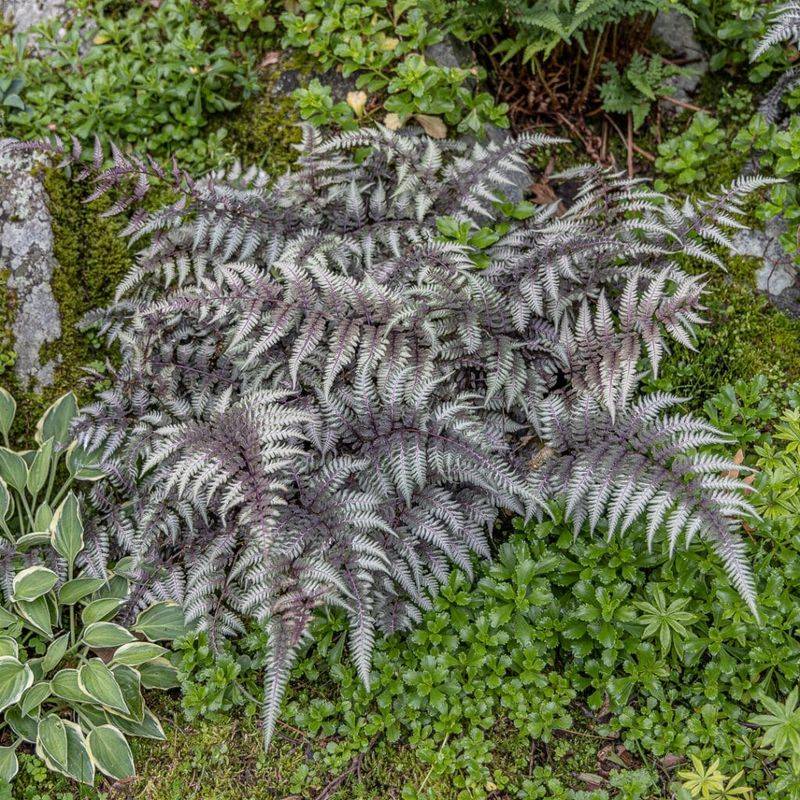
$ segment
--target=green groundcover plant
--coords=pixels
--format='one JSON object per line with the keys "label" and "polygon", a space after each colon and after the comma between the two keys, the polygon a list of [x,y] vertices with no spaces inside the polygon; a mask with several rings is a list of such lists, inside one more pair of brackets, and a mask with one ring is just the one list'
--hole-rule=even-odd
{"label": "green groundcover plant", "polygon": [[[498,547],[493,564],[475,565],[475,579],[454,571],[413,634],[378,641],[368,691],[344,653],[346,618],[333,612],[315,621],[315,648],[304,648],[295,667],[284,714],[285,721],[308,738],[313,758],[298,766],[288,791],[309,792],[328,774],[339,774],[356,755],[372,746],[383,754],[395,742],[406,742],[431,773],[428,784],[440,781],[461,789],[464,797],[487,798],[495,791],[525,800],[586,798],[571,788],[557,761],[566,756],[564,730],[582,733],[595,748],[619,747],[627,759],[591,798],[745,798],[796,800],[800,795],[800,712],[797,707],[800,649],[796,636],[800,603],[797,477],[800,470],[800,394],[792,387],[775,401],[764,399],[765,380],[758,379],[725,387],[706,404],[705,416],[734,437],[725,449],[741,448],[740,460],[755,467],[755,502],[764,521],[753,528],[755,567],[761,579],[762,625],[755,624],[732,592],[722,570],[697,546],[671,560],[662,546],[650,553],[636,534],[604,543],[576,537],[556,507],[553,519],[538,524],[515,520],[513,534]],[[216,658],[204,632],[181,641],[179,670],[185,708],[190,717],[258,712],[266,633],[256,627]],[[402,786],[403,798],[432,800],[436,796],[420,784]],[[591,760],[578,769],[595,771]],[[538,743],[531,762],[531,741]]]}
{"label": "green groundcover plant", "polygon": [[[100,575],[78,567],[84,554],[84,529],[78,497],[69,489],[73,481],[98,481],[102,476],[95,463],[70,438],[70,427],[78,411],[73,394],[62,396],[44,414],[36,427],[35,449],[18,452],[9,449],[7,438],[16,407],[12,395],[0,388],[0,430],[7,446],[0,448],[0,527],[2,531],[2,586],[5,602],[0,608],[0,728],[12,743],[0,746],[0,779],[11,782],[18,769],[16,750],[23,742],[31,745],[47,767],[85,784],[93,784],[96,770],[119,781],[135,774],[128,736],[164,739],[162,727],[143,701],[142,689],[167,689],[176,686],[176,670],[164,656],[169,651],[157,642],[169,642],[184,633],[182,610],[172,603],[153,604],[140,612],[129,626],[120,623],[131,591],[126,561],[119,561],[110,572]],[[60,482],[59,462],[63,457],[67,478]]]}

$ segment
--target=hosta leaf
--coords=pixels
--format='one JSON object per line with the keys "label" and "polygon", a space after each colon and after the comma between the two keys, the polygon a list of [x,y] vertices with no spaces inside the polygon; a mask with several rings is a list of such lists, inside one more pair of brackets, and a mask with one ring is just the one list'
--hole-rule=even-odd
{"label": "hosta leaf", "polygon": [[136,641],[134,636],[122,626],[109,622],[96,622],[91,624],[85,629],[82,637],[82,641],[89,646],[93,648],[108,648],[117,647],[132,642]]}
{"label": "hosta leaf", "polygon": [[52,438],[57,445],[66,445],[69,441],[69,432],[71,424],[77,414],[77,401],[75,396],[72,392],[68,392],[53,403],[44,413],[38,422],[36,428],[35,439],[40,444],[48,439]]}
{"label": "hosta leaf", "polygon": [[8,487],[4,479],[0,477],[0,520],[4,520],[8,517],[11,506],[11,496],[9,492]]}
{"label": "hosta leaf", "polygon": [[68,757],[68,742],[65,722],[55,714],[48,714],[39,722],[36,746],[38,755],[52,762],[58,770],[66,774]]}
{"label": "hosta leaf", "polygon": [[124,716],[136,722],[142,722],[144,711],[144,702],[141,692],[141,679],[138,671],[126,665],[117,664],[111,667],[111,671],[122,692],[128,711]]}
{"label": "hosta leaf", "polygon": [[4,388],[0,388],[0,434],[7,437],[14,419],[16,408],[16,403],[12,395]]}
{"label": "hosta leaf", "polygon": [[32,744],[36,742],[38,727],[38,722],[35,718],[28,716],[23,716],[18,705],[7,709],[4,716],[5,721],[10,727],[16,736]]}
{"label": "hosta leaf", "polygon": [[48,638],[52,638],[52,628],[51,609],[46,596],[42,596],[32,601],[21,600],[16,602],[16,607],[21,617],[27,622],[29,626],[36,630]]}
{"label": "hosta leaf", "polygon": [[33,674],[29,666],[20,662],[17,658],[10,656],[0,656],[0,711],[5,709],[17,703],[25,692],[32,684],[34,679]]}
{"label": "hosta leaf", "polygon": [[148,689],[156,689],[167,690],[176,688],[180,685],[177,670],[166,658],[159,658],[141,665],[138,669],[140,673],[142,686]]}
{"label": "hosta leaf", "polygon": [[119,711],[125,715],[128,711],[121,689],[112,673],[100,659],[94,658],[80,667],[78,671],[78,685],[80,689],[106,708]]}
{"label": "hosta leaf", "polygon": [[78,725],[70,721],[64,721],[68,740],[67,775],[80,782],[89,785],[94,784],[95,768],[88,751],[83,733]]}
{"label": "hosta leaf", "polygon": [[50,569],[40,566],[31,566],[16,574],[12,583],[14,601],[32,601],[47,593],[54,587],[58,580],[57,574]]}
{"label": "hosta leaf", "polygon": [[60,664],[66,652],[69,645],[69,634],[65,633],[51,642],[47,649],[41,663],[43,674],[47,674],[53,669]]}
{"label": "hosta leaf", "polygon": [[82,447],[76,443],[73,443],[68,450],[66,456],[66,462],[69,473],[77,480],[90,481],[96,481],[100,479],[104,476],[104,472],[99,468],[99,461],[97,456],[89,453]]}
{"label": "hosta leaf", "polygon": [[111,712],[107,712],[106,716],[110,723],[116,726],[127,735],[141,738],[145,738],[162,741],[166,739],[163,729],[159,721],[148,708],[144,708],[144,714],[141,722],[129,720]]}
{"label": "hosta leaf", "polygon": [[51,681],[51,687],[54,694],[70,702],[77,703],[89,703],[93,702],[93,698],[82,689],[79,683],[77,669],[68,668],[61,670],[54,675]]}
{"label": "hosta leaf", "polygon": [[44,681],[33,684],[25,693],[19,704],[20,711],[23,716],[29,716],[34,710],[38,709],[41,705],[52,693],[51,686],[49,681]]}
{"label": "hosta leaf", "polygon": [[18,772],[18,763],[15,747],[0,747],[0,780],[8,782],[11,782]]}
{"label": "hosta leaf", "polygon": [[7,484],[20,492],[26,491],[28,468],[23,458],[16,453],[4,447],[0,447],[0,475]]}
{"label": "hosta leaf", "polygon": [[132,629],[143,634],[151,641],[165,640],[170,641],[181,637],[186,631],[184,613],[179,604],[168,602],[158,603],[143,611],[138,616],[136,622]]}
{"label": "hosta leaf", "polygon": [[83,526],[80,515],[79,503],[73,492],[69,492],[66,497],[54,513],[50,526],[51,543],[53,547],[70,565],[74,563],[75,557],[84,547],[83,532]]}
{"label": "hosta leaf", "polygon": [[111,778],[118,780],[124,780],[135,776],[135,768],[131,751],[125,736],[116,728],[110,724],[97,727],[90,731],[86,738],[86,743],[90,757],[99,770]]}
{"label": "hosta leaf", "polygon": [[29,469],[27,479],[27,489],[34,498],[44,486],[48,476],[50,469],[53,450],[53,439],[49,438],[42,444],[37,452]]}
{"label": "hosta leaf", "polygon": [[148,642],[133,642],[120,646],[115,652],[111,662],[135,667],[146,663],[152,661],[167,652],[166,648],[156,644]]}
{"label": "hosta leaf", "polygon": [[96,591],[105,584],[104,580],[99,578],[79,577],[64,583],[60,588],[58,594],[59,603],[65,605],[71,605]]}
{"label": "hosta leaf", "polygon": [[11,656],[18,659],[19,653],[19,648],[16,639],[8,636],[0,636],[0,656]]}
{"label": "hosta leaf", "polygon": [[82,621],[85,626],[112,618],[122,605],[124,601],[118,598],[109,597],[95,600],[87,604],[83,610],[81,616]]}
{"label": "hosta leaf", "polygon": [[37,509],[34,519],[34,530],[43,532],[47,531],[52,520],[53,512],[48,503],[41,503]]}

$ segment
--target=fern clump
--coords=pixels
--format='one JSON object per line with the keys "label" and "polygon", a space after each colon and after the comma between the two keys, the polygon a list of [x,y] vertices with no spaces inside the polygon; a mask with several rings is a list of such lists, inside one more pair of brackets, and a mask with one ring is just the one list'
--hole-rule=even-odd
{"label": "fern clump", "polygon": [[[153,162],[114,152],[114,166],[101,172],[102,151],[95,152],[97,193],[129,184],[116,209],[138,202],[154,180],[168,181],[181,199],[154,213],[135,213],[126,233],[147,243],[112,307],[97,315],[123,355],[112,385],[78,425],[81,444],[99,455],[114,488],[97,485],[90,560],[101,566],[110,550],[127,550],[147,577],[139,601],[181,600],[191,621],[216,638],[240,632],[250,616],[270,629],[266,737],[270,738],[288,672],[316,609],[330,604],[345,609],[350,618],[352,651],[366,683],[375,633],[413,625],[454,563],[469,572],[473,553],[488,555],[487,532],[500,511],[541,516],[552,497],[563,497],[576,531],[606,515],[614,532],[645,516],[650,542],[664,529],[670,546],[702,536],[717,550],[741,595],[753,606],[754,586],[735,527],[748,508],[728,460],[702,454],[700,448],[723,437],[702,420],[673,410],[679,399],[662,393],[635,400],[643,357],[654,372],[671,340],[692,347],[703,281],[682,271],[675,258],[685,254],[718,264],[709,246],[729,243],[724,228],[738,228],[741,199],[764,181],[745,178],[712,199],[678,205],[638,183],[588,167],[565,175],[581,187],[569,208],[553,204],[503,226],[506,232],[481,252],[441,238],[436,222],[445,216],[476,229],[499,219],[502,193],[526,177],[525,151],[553,141],[537,134],[498,146],[444,142],[378,128],[321,140],[307,130],[297,170],[270,184],[255,170],[194,180],[176,168],[170,175]],[[121,508],[112,491],[128,499]]]}

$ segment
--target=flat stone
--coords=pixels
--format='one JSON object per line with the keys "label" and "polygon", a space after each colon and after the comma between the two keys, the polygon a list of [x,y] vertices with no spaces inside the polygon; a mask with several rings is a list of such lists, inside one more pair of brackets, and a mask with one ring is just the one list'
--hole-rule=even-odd
{"label": "flat stone", "polygon": [[4,147],[10,140],[0,140],[0,269],[8,275],[6,290],[13,299],[16,315],[12,327],[17,358],[14,369],[22,388],[38,389],[52,384],[56,362],[40,363],[40,351],[44,345],[55,341],[61,336],[61,324],[58,306],[51,288],[52,275],[58,265],[53,252],[52,220],[47,204],[46,190],[35,172],[45,162],[42,156],[7,151]]}
{"label": "flat stone", "polygon": [[784,251],[780,243],[780,237],[787,229],[785,222],[778,217],[767,222],[762,230],[743,231],[736,235],[733,240],[737,254],[759,259],[762,263],[755,274],[757,288],[768,295],[773,304],[787,313],[800,317],[800,272],[792,257]]}
{"label": "flat stone", "polygon": [[[677,10],[657,13],[652,29],[652,34],[666,43],[680,60],[686,59],[692,62],[686,65],[686,74],[670,77],[666,82],[675,89],[671,96],[683,101],[688,101],[696,90],[702,77],[709,69],[708,59],[702,47],[696,38],[691,19]],[[664,112],[675,113],[679,108],[664,99],[658,103]]]}
{"label": "flat stone", "polygon": [[65,0],[0,0],[0,15],[12,20],[16,31],[24,31],[46,20],[62,16],[65,12]]}

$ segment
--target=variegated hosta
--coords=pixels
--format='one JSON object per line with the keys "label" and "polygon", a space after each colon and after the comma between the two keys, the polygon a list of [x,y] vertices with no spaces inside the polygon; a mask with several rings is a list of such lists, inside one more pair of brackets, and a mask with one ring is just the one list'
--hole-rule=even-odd
{"label": "variegated hosta", "polygon": [[308,620],[322,604],[342,606],[350,616],[352,649],[362,678],[367,681],[375,632],[412,625],[454,562],[469,571],[471,555],[488,553],[487,531],[500,510],[539,514],[552,497],[563,497],[577,527],[607,514],[619,532],[644,515],[652,538],[704,538],[716,548],[746,602],[755,604],[752,579],[734,528],[747,507],[724,459],[708,459],[697,450],[720,436],[693,416],[671,412],[677,398],[634,401],[643,357],[654,371],[671,341],[690,347],[701,310],[702,280],[681,270],[678,255],[720,264],[711,248],[729,245],[726,229],[741,227],[741,200],[765,180],[741,179],[715,197],[680,204],[622,177],[586,167],[564,176],[580,187],[568,209],[554,203],[523,219],[505,219],[503,233],[480,252],[442,239],[437,220],[477,230],[502,220],[500,197],[526,174],[524,152],[549,140],[538,135],[497,146],[443,142],[378,128],[322,141],[308,130],[299,168],[270,185],[256,170],[195,180],[176,169],[170,176],[151,161],[115,153],[114,167],[102,172],[102,149],[95,150],[96,194],[124,186],[116,211],[141,200],[153,180],[168,180],[182,199],[153,214],[135,212],[126,232],[147,242],[114,307],[98,315],[122,349],[123,363],[112,386],[79,425],[80,441],[90,452],[96,449],[119,495],[98,484],[93,499],[106,518],[93,534],[91,562],[98,568],[116,545],[133,555],[148,583],[141,600],[179,598],[191,619],[215,638],[242,630],[244,617],[256,616],[271,630],[266,710],[269,739],[292,660],[308,636]]}
{"label": "variegated hosta", "polygon": [[[96,480],[101,474],[81,450],[69,441],[69,429],[77,410],[74,396],[67,394],[50,407],[36,428],[37,449],[17,453],[6,447],[0,449],[0,527],[3,535],[4,603],[0,608],[0,730],[5,729],[13,745],[0,747],[0,780],[11,781],[17,772],[16,749],[26,741],[49,768],[91,785],[97,769],[115,780],[133,776],[134,765],[127,737],[165,738],[159,722],[143,703],[142,690],[176,687],[176,671],[165,657],[167,649],[158,643],[170,641],[183,633],[183,611],[174,603],[157,603],[141,611],[128,627],[113,622],[130,603],[129,558],[102,576],[75,574],[76,564],[84,548],[84,530],[77,497],[69,488],[73,480]],[[6,443],[15,408],[12,396],[0,389],[0,430]],[[63,454],[67,465],[68,480],[55,491],[57,466]]]}

